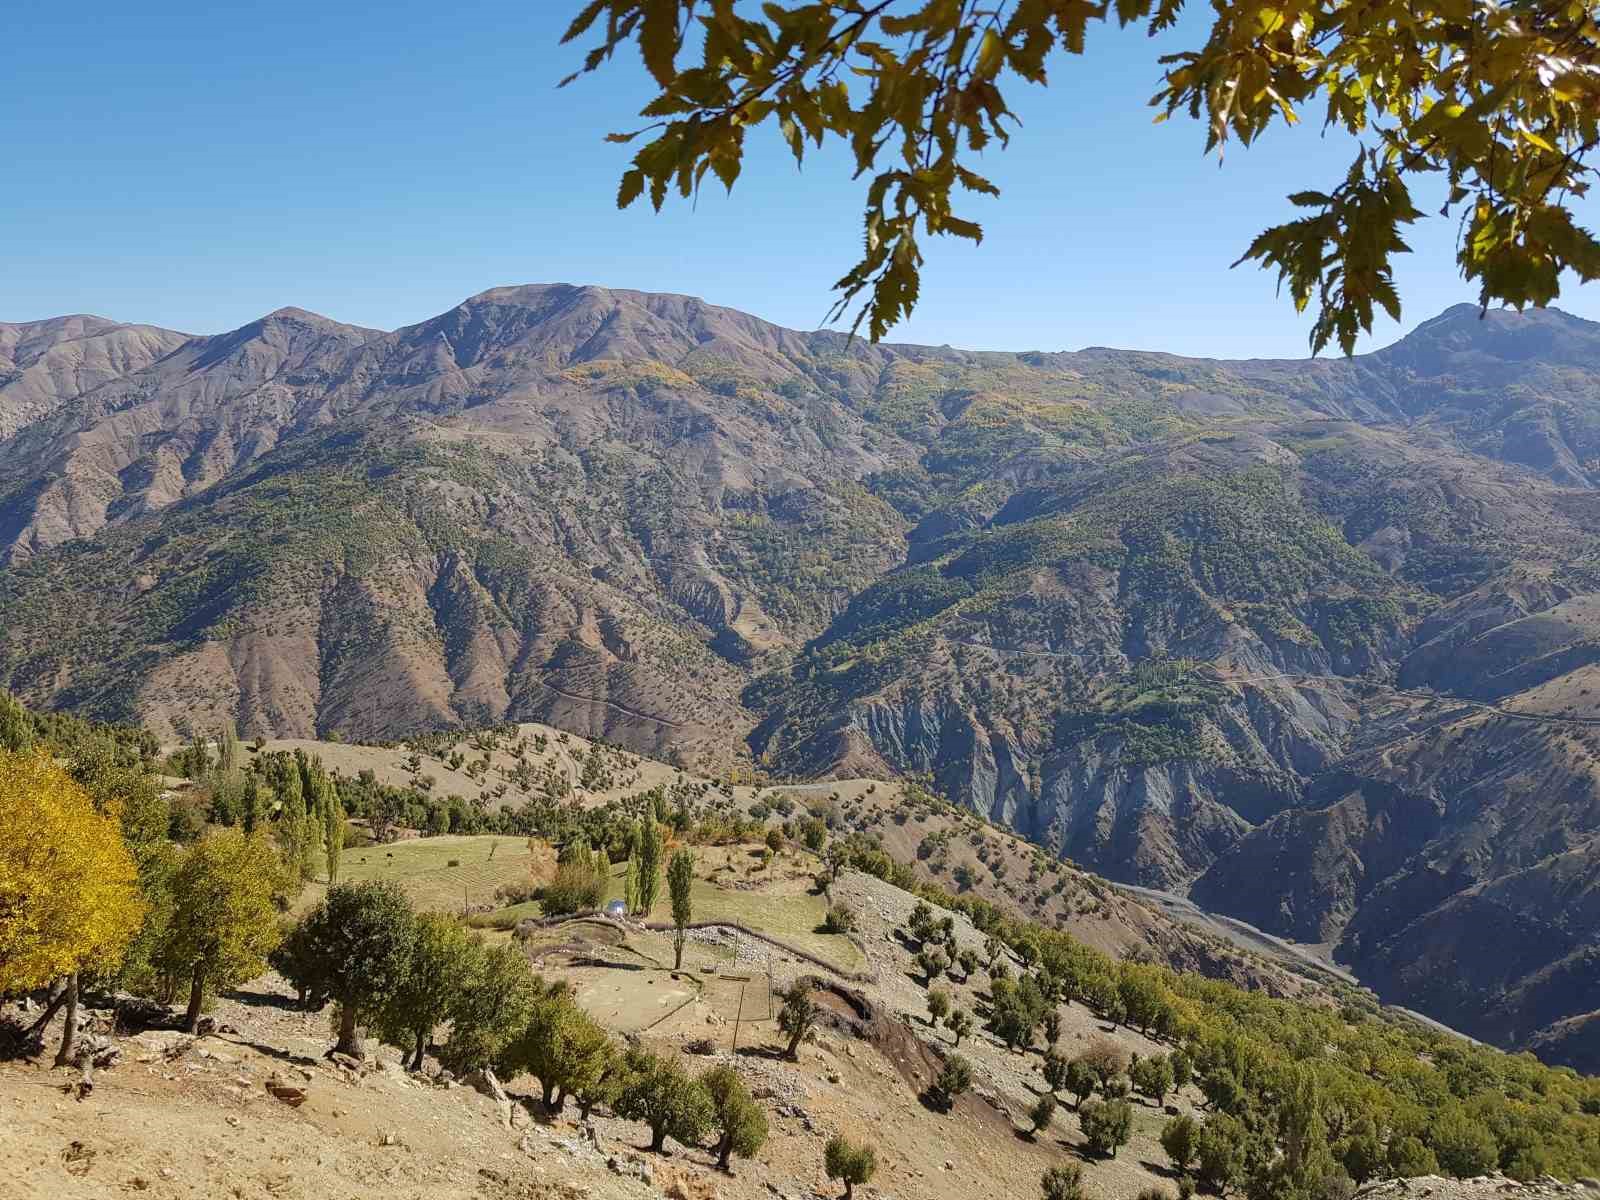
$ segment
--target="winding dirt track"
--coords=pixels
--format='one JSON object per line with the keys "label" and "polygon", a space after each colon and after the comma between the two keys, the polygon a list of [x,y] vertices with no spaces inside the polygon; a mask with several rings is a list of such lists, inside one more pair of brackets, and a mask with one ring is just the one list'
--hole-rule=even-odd
{"label": "winding dirt track", "polygon": [[[1398,688],[1388,685],[1359,681],[1365,686],[1375,687],[1390,694],[1434,703],[1451,704],[1487,711],[1509,719],[1548,724],[1561,724],[1600,728],[1600,716],[1563,716],[1524,712],[1505,708],[1500,703],[1482,701],[1424,690]],[[1220,674],[1219,678],[1225,683],[1242,684],[1281,680],[1294,682],[1301,686],[1331,690],[1336,683],[1348,686],[1358,681],[1316,675],[1289,673],[1274,673],[1246,676]]]}
{"label": "winding dirt track", "polygon": [[[1418,689],[1406,689],[1360,680],[1366,686],[1375,687],[1394,695],[1435,703],[1450,703],[1491,712],[1509,719],[1548,724],[1561,724],[1600,728],[1600,716],[1564,716],[1524,712],[1505,708],[1500,703],[1483,701]],[[1241,675],[1219,673],[1219,679],[1224,683],[1241,684],[1277,681],[1291,681],[1301,686],[1331,690],[1338,686],[1348,686],[1358,681],[1337,677],[1292,673]],[[999,647],[980,642],[957,640],[949,644],[967,648],[988,651],[998,656],[1055,658],[1081,662],[1083,655],[1035,649],[1018,649]]]}
{"label": "winding dirt track", "polygon": [[542,680],[537,680],[535,685],[573,702],[605,707],[635,719],[671,728],[688,728],[692,724],[646,713],[607,700],[571,693]]}

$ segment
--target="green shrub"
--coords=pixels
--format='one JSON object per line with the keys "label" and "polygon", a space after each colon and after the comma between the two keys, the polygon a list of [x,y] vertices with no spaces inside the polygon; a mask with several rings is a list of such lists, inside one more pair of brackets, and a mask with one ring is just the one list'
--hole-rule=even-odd
{"label": "green shrub", "polygon": [[1090,1147],[1097,1153],[1114,1158],[1117,1150],[1130,1139],[1132,1126],[1132,1108],[1125,1100],[1100,1102],[1091,1101],[1083,1104],[1079,1111],[1080,1126]]}
{"label": "green shrub", "polygon": [[551,882],[543,888],[540,898],[544,912],[551,915],[575,913],[598,909],[604,897],[605,879],[586,862],[572,862],[559,865]]}
{"label": "green shrub", "polygon": [[1084,1194],[1081,1165],[1075,1163],[1068,1163],[1047,1168],[1041,1176],[1041,1188],[1043,1200],[1083,1200]]}
{"label": "green shrub", "polygon": [[876,1169],[875,1151],[870,1146],[859,1146],[836,1134],[826,1143],[824,1157],[825,1170],[829,1178],[837,1179],[845,1184],[845,1200],[852,1196],[854,1185],[864,1185],[870,1181]]}
{"label": "green shrub", "polygon": [[856,927],[856,918],[854,913],[847,905],[835,903],[828,908],[821,926],[822,932],[832,934],[845,934],[853,931]]}

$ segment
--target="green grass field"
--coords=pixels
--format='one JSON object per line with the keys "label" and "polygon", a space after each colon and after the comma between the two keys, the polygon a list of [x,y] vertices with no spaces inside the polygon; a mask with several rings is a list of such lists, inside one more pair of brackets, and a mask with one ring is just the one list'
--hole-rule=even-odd
{"label": "green grass field", "polygon": [[341,879],[351,882],[385,878],[398,882],[417,907],[424,910],[459,911],[466,902],[477,904],[493,901],[495,890],[504,883],[529,881],[532,862],[525,838],[510,836],[442,836],[346,850],[341,865]]}
{"label": "green grass field", "polygon": [[[346,850],[341,866],[342,880],[390,879],[398,882],[419,910],[460,911],[465,904],[493,903],[495,890],[503,884],[533,879],[535,863],[547,869],[550,859],[536,860],[521,836],[439,836]],[[722,887],[704,878],[704,872],[729,862],[745,866],[749,860],[740,848],[700,848],[700,863],[691,893],[694,921],[734,921],[799,947],[845,970],[862,967],[862,955],[846,937],[816,932],[828,907],[822,897],[810,894],[794,876],[762,882],[768,890],[738,890]],[[528,901],[475,916],[475,926],[508,930],[520,919],[542,915],[537,901]],[[624,891],[625,863],[613,866],[606,900],[621,899]],[[670,900],[664,877],[651,921],[671,921]],[[323,884],[308,886],[298,907],[308,908],[325,894]]]}
{"label": "green grass field", "polygon": [[[733,921],[787,942],[845,970],[859,969],[864,963],[861,954],[845,936],[816,932],[826,913],[827,905],[824,898],[807,893],[779,894],[726,890],[697,876],[690,891],[694,921]],[[651,914],[651,921],[671,921],[670,900],[663,882],[662,894]],[[621,896],[622,878],[619,874],[613,881],[614,894]]]}
{"label": "green grass field", "polygon": [[[719,886],[703,877],[708,869],[726,862],[746,863],[750,860],[738,849],[701,847],[698,852],[699,867],[690,893],[694,922],[733,921],[797,946],[845,970],[859,969],[864,961],[860,952],[847,937],[816,932],[826,914],[827,902],[789,878],[774,882],[772,891],[735,890]],[[520,920],[543,914],[537,901],[528,901],[475,917],[474,925],[509,930]],[[605,901],[624,898],[626,864],[613,864]],[[670,895],[663,877],[658,898],[649,918],[653,923],[671,921]]]}

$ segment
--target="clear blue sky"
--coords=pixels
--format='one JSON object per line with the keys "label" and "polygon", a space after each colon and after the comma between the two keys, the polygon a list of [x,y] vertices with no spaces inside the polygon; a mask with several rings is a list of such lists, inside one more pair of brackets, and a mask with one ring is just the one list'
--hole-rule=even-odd
{"label": "clear blue sky", "polygon": [[[0,319],[16,321],[78,311],[198,332],[221,332],[289,303],[355,323],[389,328],[424,319],[494,284],[563,281],[690,293],[799,328],[816,326],[859,242],[858,192],[840,155],[818,156],[799,174],[771,133],[758,138],[733,197],[707,190],[697,206],[616,213],[611,199],[629,151],[601,138],[629,124],[647,89],[632,57],[561,92],[554,85],[578,57],[556,41],[576,2],[293,0],[245,5],[91,0],[85,4],[23,4],[7,18],[8,56],[0,80]],[[1175,41],[1102,29],[1086,59],[1057,61],[1052,88],[1016,92],[1025,127],[1010,148],[984,163],[1006,194],[970,207],[988,233],[981,248],[932,247],[918,312],[894,339],[1015,350],[1111,345],[1224,356],[1304,354],[1308,322],[1277,296],[1271,275],[1228,265],[1261,227],[1283,218],[1287,191],[1337,182],[1351,149],[1307,127],[1217,162],[1201,157],[1202,130],[1183,119],[1155,127],[1144,104],[1157,82],[1156,56]],[[1417,233],[1401,280],[1408,327],[1473,294],[1454,272],[1451,223],[1435,219]],[[1600,289],[1591,284],[1562,298],[1567,310],[1600,318]]]}

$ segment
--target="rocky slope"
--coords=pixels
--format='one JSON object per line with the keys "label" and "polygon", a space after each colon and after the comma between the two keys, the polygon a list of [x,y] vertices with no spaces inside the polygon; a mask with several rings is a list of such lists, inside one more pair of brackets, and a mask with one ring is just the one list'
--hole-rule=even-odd
{"label": "rocky slope", "polygon": [[[1552,311],[1522,316],[1452,308],[1388,350],[1348,361],[1227,363],[1109,350],[1022,355],[861,344],[831,333],[797,333],[691,299],[557,285],[491,290],[422,325],[381,333],[286,309],[224,336],[196,337],[78,317],[0,330],[0,682],[38,703],[141,718],[171,737],[230,718],[248,735],[388,737],[420,728],[532,719],[707,765],[750,754],[784,775],[929,773],[942,792],[1111,877],[1181,891],[1281,935],[1330,945],[1385,993],[1481,1035],[1594,1064],[1597,934],[1583,886],[1600,857],[1600,327]],[[1471,937],[1491,913],[1518,956],[1472,951]]]}

